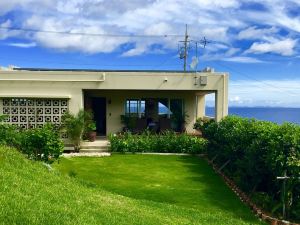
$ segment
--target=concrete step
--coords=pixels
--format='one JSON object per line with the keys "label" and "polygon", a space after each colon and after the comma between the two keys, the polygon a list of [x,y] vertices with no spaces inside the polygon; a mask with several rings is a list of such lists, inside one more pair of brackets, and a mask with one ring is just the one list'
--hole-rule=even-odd
{"label": "concrete step", "polygon": [[85,149],[81,148],[79,152],[82,153],[96,153],[105,152],[109,152],[109,149],[108,148],[104,148],[98,149],[100,148],[89,149]]}
{"label": "concrete step", "polygon": [[93,148],[97,148],[110,147],[110,145],[106,144],[108,145],[80,145],[82,149],[83,148],[89,149]]}
{"label": "concrete step", "polygon": [[[92,142],[86,141],[81,142],[81,145],[80,152],[92,153],[101,152],[108,152],[110,148],[110,143],[107,139],[106,137],[97,137],[96,141]],[[70,151],[74,150],[73,146],[70,144],[66,144],[65,147],[65,151]]]}
{"label": "concrete step", "polygon": [[109,145],[104,145],[98,146],[100,145],[96,146],[89,146],[81,145],[81,148],[84,149],[95,149],[108,148],[111,146]]}
{"label": "concrete step", "polygon": [[82,142],[81,145],[82,146],[86,147],[91,146],[96,146],[94,147],[99,146],[106,146],[110,145],[110,142],[105,140],[101,141],[87,142]]}

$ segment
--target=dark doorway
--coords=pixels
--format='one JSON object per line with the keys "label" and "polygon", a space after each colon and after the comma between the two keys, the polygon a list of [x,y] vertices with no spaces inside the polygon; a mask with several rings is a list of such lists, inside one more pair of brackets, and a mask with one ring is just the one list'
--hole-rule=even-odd
{"label": "dark doorway", "polygon": [[92,98],[91,99],[91,104],[94,115],[94,119],[96,123],[96,127],[97,135],[103,136],[101,135],[106,135],[106,98],[98,97],[94,97]]}

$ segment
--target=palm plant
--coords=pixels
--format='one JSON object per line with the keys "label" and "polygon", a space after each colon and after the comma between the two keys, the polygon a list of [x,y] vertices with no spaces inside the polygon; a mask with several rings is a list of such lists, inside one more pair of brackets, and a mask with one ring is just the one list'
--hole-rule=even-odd
{"label": "palm plant", "polygon": [[86,129],[93,121],[93,115],[90,111],[85,111],[82,109],[76,114],[72,114],[68,112],[62,116],[62,125],[61,130],[66,133],[74,146],[75,151],[79,151],[80,147],[80,144],[84,133]]}

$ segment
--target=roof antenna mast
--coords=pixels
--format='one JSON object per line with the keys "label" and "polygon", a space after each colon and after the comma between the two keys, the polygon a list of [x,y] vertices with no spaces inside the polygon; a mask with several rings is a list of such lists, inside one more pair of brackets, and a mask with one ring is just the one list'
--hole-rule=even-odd
{"label": "roof antenna mast", "polygon": [[180,41],[180,43],[184,43],[183,44],[183,46],[180,44],[179,45],[179,55],[180,59],[184,59],[184,67],[183,69],[185,73],[186,71],[187,62],[188,48],[189,48],[188,43],[189,43],[188,28],[187,23],[186,25],[185,36],[184,41]]}
{"label": "roof antenna mast", "polygon": [[199,45],[202,45],[204,49],[208,43],[212,43],[205,38],[207,37],[203,37],[203,39],[199,40],[190,40],[189,38],[188,31],[188,27],[186,23],[185,37],[183,41],[179,41],[178,49],[179,53],[179,57],[184,60],[184,67],[183,69],[185,73],[187,70],[187,66],[188,52],[191,48],[190,44],[193,43],[195,43],[195,56],[194,56],[191,64],[191,68],[196,70],[197,72],[198,58],[198,49]]}
{"label": "roof antenna mast", "polygon": [[186,71],[187,57],[187,51],[188,37],[188,28],[186,23],[185,37],[184,44],[184,71]]}

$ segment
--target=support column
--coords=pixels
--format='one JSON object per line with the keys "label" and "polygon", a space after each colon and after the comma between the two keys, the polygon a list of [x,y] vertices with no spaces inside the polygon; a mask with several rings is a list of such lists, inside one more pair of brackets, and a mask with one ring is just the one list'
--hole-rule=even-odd
{"label": "support column", "polygon": [[223,118],[228,115],[228,91],[227,87],[228,83],[228,77],[227,75],[223,75],[223,87],[217,90],[215,96],[215,117],[216,121],[220,121]]}
{"label": "support column", "polygon": [[205,115],[205,94],[201,95],[197,95],[196,98],[196,119],[201,118],[199,117],[204,117]]}
{"label": "support column", "polygon": [[84,95],[82,90],[78,89],[74,90],[72,90],[71,100],[70,98],[69,103],[69,111],[74,114],[76,114],[78,113],[80,109],[84,109]]}

